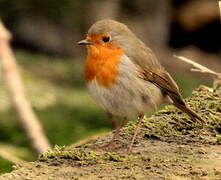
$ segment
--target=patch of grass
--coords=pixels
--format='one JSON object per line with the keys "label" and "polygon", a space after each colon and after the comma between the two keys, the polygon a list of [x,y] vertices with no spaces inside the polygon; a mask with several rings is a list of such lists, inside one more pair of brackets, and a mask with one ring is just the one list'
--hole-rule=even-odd
{"label": "patch of grass", "polygon": [[0,158],[0,174],[3,173],[11,172],[13,170],[12,166],[14,166],[12,165],[14,164],[9,161],[2,158]]}

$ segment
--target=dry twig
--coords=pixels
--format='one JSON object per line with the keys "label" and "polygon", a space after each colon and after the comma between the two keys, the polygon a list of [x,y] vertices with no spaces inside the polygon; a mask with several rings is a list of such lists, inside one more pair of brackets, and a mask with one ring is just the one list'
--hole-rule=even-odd
{"label": "dry twig", "polygon": [[206,73],[212,75],[213,75],[214,79],[213,84],[213,89],[219,93],[220,95],[221,93],[221,73],[216,72],[204,66],[202,66],[202,65],[195,62],[185,57],[179,56],[174,55],[174,57],[194,66],[196,68],[192,68],[189,70],[196,72]]}
{"label": "dry twig", "polygon": [[11,49],[9,41],[10,41],[11,37],[11,35],[4,26],[0,20],[0,63],[2,70],[4,80],[9,92],[12,103],[19,117],[19,121],[21,125],[24,129],[27,136],[30,140],[32,146],[38,153],[42,153],[46,151],[49,147],[49,143],[44,133],[41,125],[33,111],[29,102],[26,97],[25,88],[24,90],[23,84],[18,71],[15,57]]}
{"label": "dry twig", "polygon": [[196,68],[191,68],[190,70],[194,72],[195,72],[207,73],[212,75],[216,78],[214,79],[221,79],[221,73],[216,72],[202,65],[197,63],[192,60],[182,56],[178,56],[174,55],[174,57],[183,61],[194,66]]}

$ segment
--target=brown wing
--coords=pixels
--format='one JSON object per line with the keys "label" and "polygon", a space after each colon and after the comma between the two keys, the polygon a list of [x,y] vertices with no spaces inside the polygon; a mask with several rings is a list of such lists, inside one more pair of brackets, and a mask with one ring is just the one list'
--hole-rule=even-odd
{"label": "brown wing", "polygon": [[169,74],[164,69],[159,62],[154,54],[151,49],[146,46],[143,42],[136,38],[133,39],[133,44],[137,46],[124,46],[124,50],[129,58],[134,62],[143,73],[143,75],[144,79],[151,82],[157,86],[175,102],[177,101],[178,102],[182,104],[185,104],[179,92],[178,86],[176,84]]}
{"label": "brown wing", "polygon": [[189,115],[190,117],[194,119],[198,119],[203,122],[204,122],[204,120],[188,107],[186,105],[180,93],[177,85],[174,80],[173,80],[169,74],[169,73],[164,70],[165,71],[154,72],[148,71],[144,71],[143,75],[144,79],[151,82],[157,86],[167,95],[173,100],[173,104],[178,108]]}
{"label": "brown wing", "polygon": [[157,86],[166,94],[172,99],[174,103],[178,103],[183,105],[185,104],[181,95],[179,91],[179,89],[177,85],[173,79],[171,77],[168,72],[164,71],[160,70],[162,71],[155,72],[149,71],[144,71],[143,75],[145,80],[149,81],[156,85]]}
{"label": "brown wing", "polygon": [[125,48],[124,50],[129,58],[134,62],[143,73],[143,75],[144,79],[151,82],[157,86],[175,102],[176,101],[182,104],[185,104],[182,99],[181,95],[180,95],[178,87],[174,81],[169,74],[165,71],[150,48],[149,48],[142,42],[139,39],[135,38],[134,41],[136,42],[132,43],[136,45],[137,46],[127,46],[123,47]]}

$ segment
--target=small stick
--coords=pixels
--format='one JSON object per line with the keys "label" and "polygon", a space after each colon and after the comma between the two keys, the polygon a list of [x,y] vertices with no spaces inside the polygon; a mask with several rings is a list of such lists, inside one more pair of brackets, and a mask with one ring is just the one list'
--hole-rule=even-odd
{"label": "small stick", "polygon": [[211,74],[211,75],[215,76],[215,79],[221,79],[221,73],[216,72],[202,65],[197,63],[192,60],[182,56],[178,56],[174,55],[174,57],[183,61],[194,66],[196,68],[191,68],[190,70],[194,72],[198,72]]}
{"label": "small stick", "polygon": [[45,152],[50,146],[49,142],[38,119],[33,110],[30,103],[27,98],[24,86],[17,67],[16,59],[12,50],[10,46],[10,42],[11,36],[10,32],[5,28],[3,24],[0,19],[0,63],[3,76],[6,85],[11,99],[12,104],[19,118],[18,117],[19,122],[25,131],[26,135],[29,139],[33,148],[39,153]]}

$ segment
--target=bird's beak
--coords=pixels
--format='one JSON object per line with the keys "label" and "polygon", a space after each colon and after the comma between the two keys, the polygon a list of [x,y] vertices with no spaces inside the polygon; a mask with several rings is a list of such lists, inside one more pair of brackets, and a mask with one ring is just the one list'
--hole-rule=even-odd
{"label": "bird's beak", "polygon": [[82,40],[78,42],[78,45],[88,45],[95,44],[91,41],[86,39],[84,40]]}

